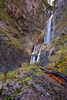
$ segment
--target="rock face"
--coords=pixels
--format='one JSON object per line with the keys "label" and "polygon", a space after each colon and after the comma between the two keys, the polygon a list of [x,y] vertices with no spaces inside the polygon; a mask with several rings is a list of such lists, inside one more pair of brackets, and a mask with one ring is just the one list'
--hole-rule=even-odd
{"label": "rock face", "polygon": [[[19,64],[23,63],[21,62],[26,62],[26,58],[27,59],[23,53],[22,49],[15,48],[14,46],[9,46],[8,44],[6,45],[4,37],[0,37],[0,68],[1,68],[0,72],[5,72],[5,70],[9,70],[8,71],[12,70],[16,68],[18,68]],[[19,58],[19,59],[18,60],[18,58]]]}
{"label": "rock face", "polygon": [[[0,48],[1,46],[0,53],[0,68],[4,69],[4,68],[8,69],[7,67],[13,68],[14,67],[18,64],[19,65],[21,63],[26,62],[30,60],[30,57],[31,51],[33,47],[33,45],[40,43],[44,42],[43,41],[43,38],[45,34],[45,30],[44,30],[46,27],[47,22],[50,15],[50,11],[52,10],[51,6],[45,1],[47,0],[42,1],[36,0],[37,1],[33,0],[23,0],[25,1],[19,0],[20,1],[16,0],[10,0],[8,1],[6,0],[3,2],[0,1],[0,42],[1,40]],[[3,62],[4,60],[4,64]]]}
{"label": "rock face", "polygon": [[[67,98],[67,90],[66,88],[62,86],[53,79],[47,76],[44,72],[45,71],[43,71],[39,69],[38,72],[39,72],[39,76],[36,72],[38,71],[28,70],[24,72],[20,73],[20,75],[16,80],[8,79],[7,78],[6,82],[2,84],[1,94],[0,95],[1,99],[5,99],[8,95],[9,98],[10,96],[12,100],[15,100],[13,99],[18,100],[61,100],[61,98],[64,100],[66,100]],[[30,79],[28,82],[28,84],[25,83],[25,79],[29,77]]]}
{"label": "rock face", "polygon": [[[20,27],[18,27],[22,36],[25,35],[25,37],[23,38],[27,39],[28,38],[29,39],[25,42],[28,42],[28,45],[30,45],[30,39],[32,44],[33,45],[37,43],[37,40],[43,29],[45,29],[47,21],[50,15],[50,10],[46,8],[46,6],[45,2],[44,2],[37,0],[38,1],[32,0],[23,0],[25,1],[19,0],[20,1],[16,0],[12,1],[13,0],[8,0],[10,1],[5,3],[6,7],[5,9],[11,17],[16,18],[14,19],[18,22],[19,26]],[[29,33],[30,36],[28,36]],[[25,38],[26,36],[27,38]]]}
{"label": "rock face", "polygon": [[40,56],[40,64],[45,67],[46,66],[47,68],[49,61],[50,63],[50,57],[55,54],[55,47],[53,47],[51,43],[47,44],[48,43],[43,43],[42,46],[42,52]]}
{"label": "rock face", "polygon": [[63,33],[67,33],[67,20],[66,22],[67,18],[67,8],[66,4],[67,6],[67,1],[65,0],[58,0],[56,3],[55,7],[54,8],[54,14],[53,21],[53,25],[52,38],[54,39],[59,36]]}
{"label": "rock face", "polygon": [[[59,40],[61,39],[58,39],[62,36],[61,35],[67,34],[67,8],[66,4],[67,6],[67,1],[65,0],[58,0],[55,5],[54,10],[53,18],[52,25],[53,23],[52,27],[53,25],[52,30],[52,34],[51,39],[54,41],[54,45],[53,43],[46,44],[48,45],[43,44],[42,47],[43,48],[42,51],[40,59],[40,63],[41,65],[46,67],[50,61],[51,55],[54,55],[56,51],[55,49],[57,49],[58,45],[60,50],[62,48],[60,47],[65,48],[63,47],[62,46],[64,46],[65,43],[67,43],[67,41],[65,42],[62,44],[62,41],[60,43]],[[55,41],[56,43],[58,41],[57,45],[55,45]],[[61,47],[61,43],[62,45]]]}

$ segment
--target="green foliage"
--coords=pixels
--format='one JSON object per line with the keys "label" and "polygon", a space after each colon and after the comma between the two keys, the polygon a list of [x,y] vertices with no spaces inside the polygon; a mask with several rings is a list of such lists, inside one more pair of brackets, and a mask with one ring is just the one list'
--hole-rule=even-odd
{"label": "green foliage", "polygon": [[7,96],[5,99],[6,100],[10,100],[12,98]]}
{"label": "green foliage", "polygon": [[36,69],[35,67],[31,67],[31,68],[34,72]]}
{"label": "green foliage", "polygon": [[28,78],[25,78],[25,84],[28,85],[28,81],[30,80],[30,77],[26,77]]}
{"label": "green foliage", "polygon": [[[56,54],[52,56],[51,57],[50,62],[48,66],[49,67],[53,68],[59,71],[60,72],[65,73],[63,74],[67,75],[67,36],[64,32],[58,40],[54,40],[50,42],[54,45],[54,46],[56,49]],[[66,29],[65,32],[67,31]]]}
{"label": "green foliage", "polygon": [[57,51],[56,55],[52,56],[51,59],[51,63],[49,64],[49,68],[50,67],[54,68],[60,72],[65,73],[63,74],[67,75],[67,50],[66,52],[67,48],[67,47],[62,48],[64,49],[60,49],[60,51]]}
{"label": "green foliage", "polygon": [[[26,70],[32,70],[36,71],[34,70],[39,69],[39,65],[35,66],[37,65],[31,65],[33,64],[29,65],[27,64],[29,63],[25,63],[21,65],[23,66],[22,67],[17,69],[13,71],[7,72],[6,78],[5,76],[4,78],[4,73],[2,74],[0,74],[0,80],[4,81],[5,80],[9,78],[12,78],[17,77],[21,74],[20,73]],[[21,80],[20,79],[20,81],[21,81]]]}
{"label": "green foliage", "polygon": [[40,75],[40,73],[38,72],[35,73],[38,75]]}

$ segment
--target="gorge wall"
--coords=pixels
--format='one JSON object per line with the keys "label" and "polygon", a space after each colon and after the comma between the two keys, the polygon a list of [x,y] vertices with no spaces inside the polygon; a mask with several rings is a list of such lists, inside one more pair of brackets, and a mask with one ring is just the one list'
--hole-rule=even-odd
{"label": "gorge wall", "polygon": [[[55,39],[56,39],[60,37],[62,33],[65,34],[66,34],[67,30],[67,21],[66,23],[67,17],[67,6],[66,8],[67,1],[65,0],[55,0],[55,6],[54,8],[50,6],[46,0],[23,0],[25,1],[19,0],[8,0],[10,1],[4,0],[6,1],[1,0],[0,3],[0,67],[2,70],[3,71],[8,70],[12,70],[17,67],[22,63],[28,62],[30,61],[30,57],[33,47],[35,44],[39,44],[43,43],[44,39],[45,32],[47,23],[49,18],[51,14],[51,10],[55,11],[54,12],[54,14],[52,22],[52,34],[51,39],[55,42],[54,38]],[[50,56],[49,58],[47,57],[49,54],[49,53],[52,48],[55,50],[55,46],[53,45],[56,43],[51,44],[52,46],[49,45],[47,48],[49,48],[50,49],[48,53],[44,53],[46,52],[45,47],[46,47],[45,44],[43,46],[41,57],[40,63],[44,66],[46,62],[46,66],[48,64]],[[55,51],[54,52],[55,54]]]}
{"label": "gorge wall", "polygon": [[67,28],[67,8],[66,4],[67,6],[67,1],[65,0],[58,0],[55,5],[54,10],[53,24],[52,38],[54,39],[63,33],[66,33],[67,31],[66,32]]}
{"label": "gorge wall", "polygon": [[54,68],[59,71],[65,74],[67,73],[67,67],[66,69],[67,63],[66,65],[67,60],[66,55],[67,57],[67,50],[66,52],[67,48],[67,8],[66,4],[67,6],[67,1],[65,0],[56,0],[54,10],[52,25],[52,39],[50,43],[48,44],[43,43],[42,48],[42,52],[40,58],[40,64],[45,67],[49,67]]}
{"label": "gorge wall", "polygon": [[50,11],[52,10],[52,7],[48,4],[46,0],[35,0],[37,1],[33,0],[23,0],[25,1],[19,0],[4,0],[6,1],[1,0],[0,3],[0,67],[2,70],[3,71],[7,70],[11,70],[16,67],[18,67],[18,65],[24,62],[25,62],[29,61],[32,48],[33,48],[33,45],[40,43],[44,42],[43,41],[43,37],[44,39],[46,25],[50,15]]}

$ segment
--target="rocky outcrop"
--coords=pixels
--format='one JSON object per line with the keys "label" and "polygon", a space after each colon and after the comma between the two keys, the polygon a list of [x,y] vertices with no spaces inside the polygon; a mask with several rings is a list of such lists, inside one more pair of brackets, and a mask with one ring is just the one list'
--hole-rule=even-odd
{"label": "rocky outcrop", "polygon": [[40,64],[45,67],[47,67],[50,61],[50,57],[55,54],[55,47],[53,47],[51,43],[47,44],[48,43],[43,43],[42,46],[42,52],[40,56]]}
{"label": "rocky outcrop", "polygon": [[[1,91],[0,95],[1,99],[5,99],[5,100],[9,99],[9,98],[13,100],[13,99],[17,100],[15,99],[24,100],[38,100],[36,99],[41,100],[45,100],[43,99],[48,100],[57,100],[55,99],[59,100],[61,99],[66,100],[67,98],[67,89],[58,83],[53,79],[49,77],[40,69],[35,71],[31,70],[28,70],[20,73],[20,75],[15,80],[11,79],[7,79],[5,82],[5,83],[0,82],[1,84],[0,92]],[[26,83],[26,78],[27,80],[29,77],[29,79]],[[38,72],[39,74],[36,73]]]}

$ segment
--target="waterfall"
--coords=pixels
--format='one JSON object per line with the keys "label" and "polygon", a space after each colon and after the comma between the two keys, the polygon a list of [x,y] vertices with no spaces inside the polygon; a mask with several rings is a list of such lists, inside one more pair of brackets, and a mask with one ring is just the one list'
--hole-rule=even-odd
{"label": "waterfall", "polygon": [[36,58],[35,55],[36,46],[35,44],[32,54],[31,52],[31,57],[30,64],[34,63]]}
{"label": "waterfall", "polygon": [[42,47],[41,45],[39,52],[37,56],[37,61],[38,63],[40,56]]}
{"label": "waterfall", "polygon": [[46,29],[46,34],[44,38],[44,42],[49,43],[51,38],[51,24],[53,16],[53,13],[52,13],[48,21],[48,23]]}
{"label": "waterfall", "polygon": [[[48,23],[46,29],[46,33],[44,38],[44,42],[49,43],[51,38],[51,24],[53,16],[53,11],[48,21]],[[31,52],[31,57],[30,64],[34,63],[36,61],[38,62],[39,61],[41,52],[42,46],[41,46],[37,56],[37,60],[36,59],[35,54],[36,48],[37,46],[35,44],[32,54]]]}

